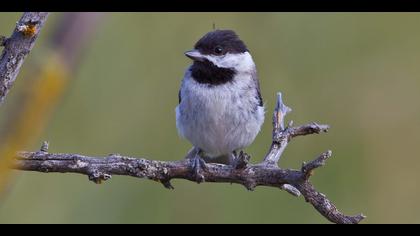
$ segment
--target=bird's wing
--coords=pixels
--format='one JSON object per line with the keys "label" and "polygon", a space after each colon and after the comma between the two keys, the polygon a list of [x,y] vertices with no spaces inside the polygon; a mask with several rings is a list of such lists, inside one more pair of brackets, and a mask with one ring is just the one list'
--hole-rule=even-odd
{"label": "bird's wing", "polygon": [[261,107],[265,104],[263,104],[263,99],[261,93],[260,86],[258,78],[256,69],[254,69],[252,74],[252,78],[256,86],[257,90],[257,99],[259,103],[258,105]]}

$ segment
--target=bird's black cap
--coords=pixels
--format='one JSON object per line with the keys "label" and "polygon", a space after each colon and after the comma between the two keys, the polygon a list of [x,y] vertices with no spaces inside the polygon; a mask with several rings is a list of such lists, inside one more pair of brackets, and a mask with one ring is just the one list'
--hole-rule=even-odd
{"label": "bird's black cap", "polygon": [[239,39],[238,35],[232,30],[214,30],[206,34],[195,44],[194,48],[203,54],[208,55],[212,54],[215,55],[223,55],[227,53],[241,53],[249,51],[243,41]]}

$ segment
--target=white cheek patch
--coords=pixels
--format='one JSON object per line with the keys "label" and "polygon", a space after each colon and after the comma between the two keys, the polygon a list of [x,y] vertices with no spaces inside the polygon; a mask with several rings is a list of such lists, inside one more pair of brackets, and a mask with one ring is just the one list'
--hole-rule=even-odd
{"label": "white cheek patch", "polygon": [[245,53],[235,54],[227,53],[226,55],[220,56],[205,55],[204,57],[218,67],[223,68],[234,68],[236,71],[241,72],[246,72],[251,70],[254,69],[255,65],[253,61],[252,56],[247,52],[243,52]]}

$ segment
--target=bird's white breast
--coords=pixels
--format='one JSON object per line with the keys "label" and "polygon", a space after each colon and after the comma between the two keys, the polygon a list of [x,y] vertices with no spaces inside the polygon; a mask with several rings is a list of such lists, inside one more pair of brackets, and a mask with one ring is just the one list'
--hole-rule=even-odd
{"label": "bird's white breast", "polygon": [[243,149],[251,144],[259,132],[264,119],[264,107],[258,106],[259,102],[257,92],[251,73],[244,73],[236,75],[234,80],[225,84],[214,86],[199,83],[192,79],[188,69],[182,83],[181,92],[181,102],[176,109],[176,120],[178,130],[181,136],[186,138],[195,146],[203,150],[208,156],[213,157],[229,154],[233,151]]}

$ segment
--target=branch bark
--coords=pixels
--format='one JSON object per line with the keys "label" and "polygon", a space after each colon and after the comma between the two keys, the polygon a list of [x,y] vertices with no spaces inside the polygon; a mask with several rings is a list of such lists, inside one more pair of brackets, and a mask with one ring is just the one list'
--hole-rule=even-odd
{"label": "branch bark", "polygon": [[4,49],[0,58],[0,106],[4,101],[6,96],[13,85],[15,80],[26,57],[30,52],[33,47],[38,36],[49,14],[45,12],[26,12],[17,23],[11,38],[0,37],[0,46],[4,46]]}
{"label": "branch bark", "polygon": [[[284,104],[279,93],[273,119],[273,139],[271,147],[263,162],[258,164],[249,164],[249,155],[241,153],[233,165],[206,163],[203,169],[202,174],[206,182],[231,183],[241,184],[249,190],[253,190],[258,186],[277,187],[295,196],[302,196],[320,213],[331,222],[345,224],[357,224],[366,217],[361,214],[354,216],[348,216],[341,213],[325,195],[317,191],[309,181],[313,170],[325,165],[326,161],[332,155],[331,151],[327,151],[312,161],[303,164],[301,170],[283,169],[278,167],[279,158],[290,140],[296,137],[328,131],[329,126],[313,123],[296,127],[291,127],[291,122],[288,127],[284,127],[284,118],[291,109]],[[175,179],[183,179],[195,182],[196,178],[191,169],[191,160],[187,158],[179,161],[161,161],[130,157],[113,154],[106,157],[92,157],[76,154],[48,153],[48,145],[43,144],[40,151],[34,152],[19,152],[13,168],[21,170],[43,172],[77,173],[87,175],[91,181],[98,183],[110,179],[112,175],[124,175],[153,180],[162,183],[166,188],[173,189],[170,180]]]}

